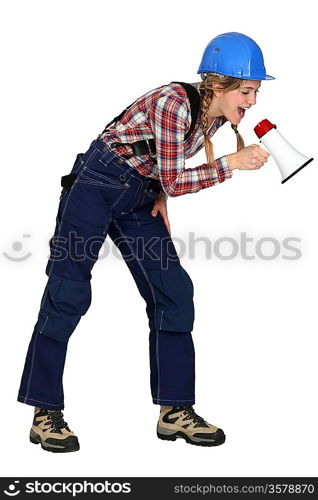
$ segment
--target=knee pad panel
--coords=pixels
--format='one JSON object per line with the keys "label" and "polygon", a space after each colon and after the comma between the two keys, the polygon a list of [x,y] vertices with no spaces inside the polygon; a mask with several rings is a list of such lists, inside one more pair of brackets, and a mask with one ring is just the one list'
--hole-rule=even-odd
{"label": "knee pad panel", "polygon": [[37,325],[37,331],[41,334],[61,342],[67,342],[71,334],[72,334],[80,319],[87,311],[91,302],[91,286],[89,281],[85,281],[87,282],[70,280],[51,273],[48,280],[42,299]]}

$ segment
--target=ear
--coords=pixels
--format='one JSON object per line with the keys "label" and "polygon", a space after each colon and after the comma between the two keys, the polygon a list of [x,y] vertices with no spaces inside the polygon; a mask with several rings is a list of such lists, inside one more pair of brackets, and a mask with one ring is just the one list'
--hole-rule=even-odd
{"label": "ear", "polygon": [[221,84],[217,83],[213,83],[213,92],[216,97],[223,97],[221,96],[225,93],[221,90],[217,90],[219,89],[221,89],[224,87]]}

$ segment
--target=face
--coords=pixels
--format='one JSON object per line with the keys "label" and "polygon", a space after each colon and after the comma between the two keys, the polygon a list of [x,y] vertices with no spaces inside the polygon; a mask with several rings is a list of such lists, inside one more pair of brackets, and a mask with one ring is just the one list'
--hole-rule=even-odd
{"label": "face", "polygon": [[238,125],[244,116],[246,112],[244,108],[249,108],[256,104],[256,98],[258,90],[261,85],[261,81],[249,80],[243,80],[242,84],[240,88],[226,93],[216,90],[214,92],[214,96],[211,105],[215,104],[213,112],[217,111],[219,115],[223,115],[234,125]]}

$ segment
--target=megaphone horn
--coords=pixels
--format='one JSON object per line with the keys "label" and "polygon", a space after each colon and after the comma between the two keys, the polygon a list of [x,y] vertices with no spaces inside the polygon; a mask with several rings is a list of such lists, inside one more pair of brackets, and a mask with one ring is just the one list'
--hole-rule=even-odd
{"label": "megaphone horn", "polygon": [[296,150],[279,132],[276,128],[276,125],[272,124],[269,120],[264,119],[255,126],[254,130],[257,136],[271,154],[281,173],[282,179],[282,183],[284,183],[296,174],[313,160],[313,158],[308,158]]}

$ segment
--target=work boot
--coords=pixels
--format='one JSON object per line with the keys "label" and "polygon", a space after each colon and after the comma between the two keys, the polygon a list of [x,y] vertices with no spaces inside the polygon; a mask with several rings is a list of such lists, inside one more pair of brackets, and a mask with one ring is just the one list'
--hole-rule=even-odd
{"label": "work boot", "polygon": [[42,449],[53,452],[58,453],[70,452],[79,450],[80,448],[77,436],[69,429],[68,425],[63,418],[63,414],[61,410],[52,410],[42,409],[35,406],[33,424],[30,433],[30,441],[35,444],[41,443]]}
{"label": "work boot", "polygon": [[222,429],[208,423],[201,417],[196,414],[192,406],[161,406],[160,414],[157,429],[157,435],[160,439],[174,441],[178,438],[182,438],[191,444],[201,446],[215,446],[223,444],[225,440],[225,435]]}

